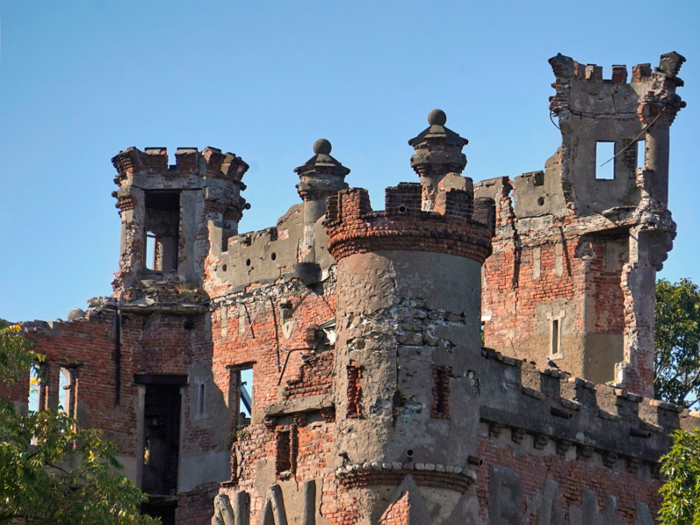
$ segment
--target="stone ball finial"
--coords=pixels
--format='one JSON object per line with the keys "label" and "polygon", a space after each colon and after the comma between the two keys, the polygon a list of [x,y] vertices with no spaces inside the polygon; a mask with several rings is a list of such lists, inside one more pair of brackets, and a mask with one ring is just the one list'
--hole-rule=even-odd
{"label": "stone ball finial", "polygon": [[446,122],[447,117],[445,112],[439,109],[434,109],[429,113],[428,117],[428,121],[430,125],[435,125],[444,126]]}
{"label": "stone ball finial", "polygon": [[321,138],[316,141],[313,146],[313,150],[315,154],[322,154],[329,155],[332,149],[331,143],[326,139]]}
{"label": "stone ball finial", "polygon": [[85,317],[85,312],[81,309],[76,307],[71,310],[68,315],[68,321],[75,321],[81,318]]}

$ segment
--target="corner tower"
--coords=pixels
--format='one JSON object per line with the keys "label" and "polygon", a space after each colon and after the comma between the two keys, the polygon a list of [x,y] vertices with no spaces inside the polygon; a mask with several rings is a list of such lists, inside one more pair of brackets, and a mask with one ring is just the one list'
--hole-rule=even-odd
{"label": "corner tower", "polygon": [[[113,285],[116,295],[129,299],[145,280],[151,283],[185,282],[200,285],[203,279],[203,264],[211,243],[223,244],[229,236],[236,234],[243,210],[249,206],[239,194],[245,187],[241,180],[249,165],[232,153],[223,153],[218,149],[209,147],[200,152],[195,148],[180,148],[175,152],[176,163],[169,166],[166,148],[146,148],[144,152],[132,147],[116,155],[112,161],[118,173],[114,180],[119,187],[113,194],[116,198],[122,224],[119,271],[115,275]],[[209,220],[219,225],[222,238],[210,240],[207,229]]]}
{"label": "corner tower", "polygon": [[685,58],[674,52],[662,55],[658,67],[642,64],[634,66],[630,83],[625,65],[613,65],[610,78],[603,79],[602,66],[582,64],[560,54],[549,60],[554,73],[556,94],[550,98],[550,111],[557,119],[563,143],[545,165],[545,170],[527,173],[510,180],[506,177],[484,181],[475,186],[476,195],[492,197],[499,204],[493,255],[486,263],[483,302],[485,345],[508,355],[536,362],[543,369],[553,360],[558,367],[595,383],[611,382],[642,395],[653,396],[654,366],[654,308],[655,276],[671,249],[676,227],[668,207],[669,129],[678,111],[686,105],[675,92],[684,83],[677,75]]}
{"label": "corner tower", "polygon": [[[337,261],[336,359],[334,364],[336,420],[334,442],[337,474],[341,483],[362,500],[378,501],[390,494],[396,485],[407,478],[434,489],[438,512],[450,512],[456,498],[470,486],[470,462],[477,462],[477,431],[479,415],[477,406],[468,402],[478,388],[475,372],[480,365],[480,267],[491,250],[489,216],[492,204],[486,201],[474,202],[471,192],[464,189],[444,188],[429,169],[432,162],[445,163],[441,155],[430,156],[429,142],[418,140],[415,145],[429,152],[420,162],[426,173],[421,184],[403,184],[386,190],[385,211],[372,212],[366,189],[346,189],[329,198],[326,223],[329,238],[328,249]],[[432,123],[428,131],[456,138],[449,147],[461,150],[466,141],[445,127],[443,117],[441,124]],[[359,523],[378,523],[386,503],[368,504]],[[454,180],[464,188],[471,186],[469,179],[460,181]],[[441,508],[441,496],[452,503]]]}

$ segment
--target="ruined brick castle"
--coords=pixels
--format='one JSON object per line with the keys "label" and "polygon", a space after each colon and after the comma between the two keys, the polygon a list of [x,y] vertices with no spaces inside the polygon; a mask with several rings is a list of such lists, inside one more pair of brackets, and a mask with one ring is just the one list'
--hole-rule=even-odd
{"label": "ruined brick castle", "polygon": [[[668,449],[672,429],[700,427],[699,415],[653,399],[654,278],[672,245],[676,227],[667,208],[669,128],[684,103],[676,93],[683,57],[674,52],[662,56],[659,65],[638,64],[629,79],[625,66],[613,66],[610,80],[597,65],[584,65],[560,54],[550,60],[556,78],[550,108],[563,142],[541,171],[473,183],[464,175],[466,139],[446,127],[446,115],[437,109],[428,116],[429,127],[408,142],[415,150],[410,163],[420,181],[387,188],[384,211],[373,211],[366,190],[347,187],[348,169],[333,157],[329,141],[317,140],[312,157],[296,169],[300,200],[269,229],[239,235],[238,224],[247,205],[241,194],[246,162],[214,148],[176,150],[174,165],[163,148],[127,149],[114,157],[117,208],[121,218],[121,252],[113,296],[91,299],[87,311],[73,310],[67,322],[24,322],[25,334],[49,360],[40,370],[39,409],[61,406],[82,425],[100,428],[118,445],[126,474],[151,496],[144,510],[179,525],[315,525],[600,524],[651,525],[660,504],[658,458]],[[9,391],[22,411],[27,409],[27,381]]]}

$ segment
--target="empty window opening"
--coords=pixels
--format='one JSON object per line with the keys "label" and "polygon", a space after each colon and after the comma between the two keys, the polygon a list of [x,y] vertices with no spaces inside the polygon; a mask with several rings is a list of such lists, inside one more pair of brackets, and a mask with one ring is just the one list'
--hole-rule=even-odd
{"label": "empty window opening", "polygon": [[177,480],[179,457],[180,425],[180,409],[181,403],[180,386],[171,384],[147,384],[145,389],[144,426],[143,472],[142,489],[145,493],[163,495],[174,495],[177,490]]}
{"label": "empty window opening", "polygon": [[65,413],[72,418],[76,418],[77,406],[77,401],[76,397],[77,389],[77,372],[75,368],[62,368],[60,369],[59,384],[59,410]]}
{"label": "empty window opening", "polygon": [[596,171],[596,179],[601,180],[613,180],[615,177],[615,142],[596,142],[596,155],[595,159]]}
{"label": "empty window opening", "polygon": [[30,373],[29,387],[28,404],[28,410],[32,412],[38,412],[42,410],[42,404],[40,401],[42,390],[42,374],[40,366],[32,366]]}
{"label": "empty window opening", "polygon": [[293,428],[286,428],[288,429],[276,431],[276,458],[275,467],[277,475],[283,477],[290,476],[295,472],[296,466],[296,433]]}
{"label": "empty window opening", "polygon": [[154,232],[147,232],[146,237],[146,248],[145,263],[146,269],[151,270],[155,270],[156,266],[156,238]]}
{"label": "empty window opening", "polygon": [[348,398],[347,413],[348,418],[361,418],[361,402],[362,390],[361,386],[362,368],[353,365],[349,365],[347,370],[348,374],[348,381],[347,394]]}
{"label": "empty window opening", "polygon": [[451,369],[448,367],[439,367],[435,366],[432,368],[433,382],[433,404],[430,417],[444,419],[449,419],[449,410],[450,382]]}
{"label": "empty window opening", "polygon": [[58,410],[65,413],[68,413],[68,408],[70,405],[69,393],[70,385],[70,376],[68,372],[65,368],[61,368],[59,376],[59,401]]}
{"label": "empty window opening", "polygon": [[47,410],[50,408],[49,383],[49,366],[46,362],[35,366],[36,380],[36,385],[38,390],[37,403],[37,408],[36,412]]}
{"label": "empty window opening", "polygon": [[560,354],[560,319],[553,319],[551,329],[551,355]]}
{"label": "empty window opening", "polygon": [[146,215],[145,222],[146,238],[144,258],[147,269],[163,273],[176,273],[178,266],[178,256],[180,209],[180,192],[166,191],[153,191],[146,193]]}
{"label": "empty window opening", "polygon": [[238,431],[242,430],[250,424],[252,417],[254,400],[253,399],[253,387],[254,375],[252,365],[244,368],[238,367],[231,367],[229,381],[228,406],[231,413],[232,425],[232,433],[235,438]]}
{"label": "empty window opening", "polygon": [[637,142],[637,159],[636,168],[646,168],[646,140],[641,140]]}

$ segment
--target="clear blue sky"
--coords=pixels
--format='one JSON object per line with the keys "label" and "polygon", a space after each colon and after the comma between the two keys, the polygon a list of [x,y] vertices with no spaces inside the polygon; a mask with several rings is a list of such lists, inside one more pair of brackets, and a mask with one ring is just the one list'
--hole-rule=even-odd
{"label": "clear blue sky", "polygon": [[383,187],[416,179],[408,164],[412,150],[406,141],[424,129],[428,112],[435,107],[447,111],[447,125],[468,139],[466,175],[475,180],[541,169],[560,142],[559,133],[549,120],[548,104],[553,76],[546,60],[560,51],[581,62],[602,64],[607,79],[613,64],[658,63],[659,54],[675,50],[688,58],[680,74],[687,84],[678,91],[688,103],[672,127],[670,205],[678,226],[678,238],[661,275],[673,280],[688,276],[700,283],[697,139],[700,126],[700,4],[697,0],[613,2],[419,1],[211,1],[207,2],[102,0],[34,1],[0,0],[0,317],[12,320],[65,318],[72,307],[83,307],[90,297],[110,294],[112,274],[118,269],[119,219],[114,205],[111,157],[126,147],[167,146],[172,154],[179,146],[212,146],[236,153],[250,164],[245,196],[252,205],[239,226],[241,232],[269,227],[297,200],[295,168],[312,156],[311,144],[321,136],[333,142],[333,155],[352,170],[347,182],[368,188],[376,209],[383,206]]}

